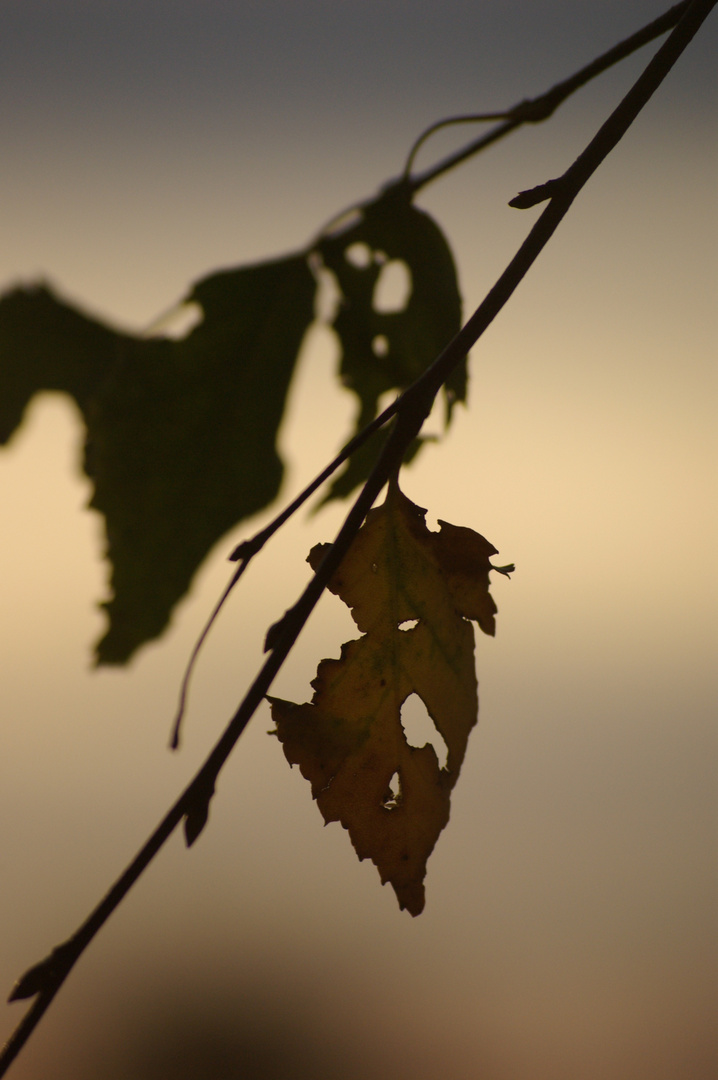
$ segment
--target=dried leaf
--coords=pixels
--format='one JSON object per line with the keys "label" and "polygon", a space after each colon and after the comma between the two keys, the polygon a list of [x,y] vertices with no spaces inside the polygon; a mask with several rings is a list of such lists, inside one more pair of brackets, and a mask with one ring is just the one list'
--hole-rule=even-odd
{"label": "dried leaf", "polygon": [[[485,633],[494,635],[496,607],[489,593],[490,556],[497,550],[477,532],[442,522],[440,533],[428,530],[424,513],[391,484],[385,503],[371,512],[329,586],[352,610],[353,618],[364,636],[343,645],[340,660],[323,660],[318,667],[312,702],[300,705],[274,698],[270,699],[276,730],[290,764],[299,764],[326,822],[339,821],[348,831],[360,859],[372,858],[383,882],[391,881],[401,906],[415,915],[423,910],[426,861],[449,818],[451,790],[458,778],[470,731],[477,721],[478,701],[474,659],[474,632],[469,620],[476,620]],[[422,699],[449,752],[443,770],[432,746],[409,746],[401,722],[401,705],[414,692]],[[308,557],[315,570],[321,560],[325,545],[318,545]],[[409,630],[400,627],[410,620],[418,620]]]}

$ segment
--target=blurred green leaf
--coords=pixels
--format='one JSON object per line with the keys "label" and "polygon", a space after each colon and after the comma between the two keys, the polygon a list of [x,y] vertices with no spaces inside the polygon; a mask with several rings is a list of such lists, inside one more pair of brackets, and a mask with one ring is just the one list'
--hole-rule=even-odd
{"label": "blurred green leaf", "polygon": [[[269,505],[278,493],[284,471],[275,444],[299,348],[314,315],[316,283],[305,254],[208,275],[193,287],[183,302],[199,305],[203,319],[180,341],[164,336],[142,337],[115,329],[69,305],[44,286],[13,290],[0,299],[0,443],[7,442],[21,421],[26,404],[41,390],[61,390],[77,400],[86,426],[84,469],[95,485],[90,505],[104,515],[112,597],[103,603],[110,623],[95,652],[99,664],[124,664],[142,644],[159,636],[209,550],[227,530]],[[342,296],[333,325],[342,346],[341,379],[360,400],[356,431],[374,418],[382,394],[409,386],[460,328],[461,305],[453,259],[440,229],[426,213],[413,207],[404,188],[394,187],[360,211],[360,221],[320,241],[315,248],[337,282]],[[382,436],[379,432],[354,454],[328,491],[327,500],[348,494],[369,475]],[[465,364],[445,389],[448,423],[453,403],[466,397]],[[403,270],[406,294],[381,299],[387,273]],[[420,449],[423,439],[416,439],[408,458]]]}
{"label": "blurred green leaf", "polygon": [[87,427],[84,469],[95,485],[91,505],[105,516],[113,595],[105,604],[110,627],[97,646],[97,663],[124,664],[141,644],[162,634],[176,602],[188,591],[194,572],[215,542],[241,520],[263,509],[276,497],[284,469],[276,449],[276,437],[299,347],[314,314],[315,281],[303,255],[210,275],[195,285],[185,301],[200,304],[204,318],[184,339],[142,338],[112,329],[66,305],[45,288],[17,289],[0,300],[0,441],[7,442],[21,420],[25,406],[35,393],[47,389],[63,390],[76,399]]}
{"label": "blurred green leaf", "polygon": [[[318,247],[325,266],[334,273],[342,296],[333,324],[342,349],[340,372],[343,383],[359,397],[360,407],[355,430],[359,431],[377,415],[379,398],[388,391],[405,389],[419,376],[461,328],[461,302],[453,257],[441,230],[428,214],[413,206],[405,189],[398,185],[361,210],[361,219],[346,229],[321,241]],[[377,453],[380,434],[362,447],[334,481],[326,499],[345,496],[366,478]],[[408,282],[408,295],[399,310],[378,310],[376,300],[382,277],[395,260],[404,265]],[[448,424],[454,402],[465,400],[467,379],[465,360],[445,387]]]}

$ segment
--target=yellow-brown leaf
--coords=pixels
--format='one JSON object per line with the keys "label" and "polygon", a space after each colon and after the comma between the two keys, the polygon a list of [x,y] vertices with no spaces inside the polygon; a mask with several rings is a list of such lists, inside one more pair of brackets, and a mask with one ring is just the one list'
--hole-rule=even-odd
{"label": "yellow-brown leaf", "polygon": [[[343,645],[340,659],[320,661],[312,702],[300,705],[274,698],[270,699],[277,733],[289,762],[300,766],[326,822],[339,820],[348,831],[360,859],[371,858],[379,870],[382,882],[391,881],[401,906],[416,915],[423,909],[426,862],[450,815],[450,791],[457,780],[471,729],[477,721],[478,703],[472,619],[488,634],[494,634],[496,607],[489,593],[489,557],[497,550],[477,532],[440,522],[441,532],[430,532],[425,523],[425,511],[414,505],[393,482],[383,505],[372,510],[329,586],[350,608],[363,637]],[[423,701],[449,751],[443,770],[432,746],[410,747],[401,724],[401,706],[415,692]],[[309,561],[315,569],[322,559],[324,544],[311,551]],[[391,780],[398,773],[400,791],[392,797]],[[411,620],[416,623],[406,630],[400,627]]]}

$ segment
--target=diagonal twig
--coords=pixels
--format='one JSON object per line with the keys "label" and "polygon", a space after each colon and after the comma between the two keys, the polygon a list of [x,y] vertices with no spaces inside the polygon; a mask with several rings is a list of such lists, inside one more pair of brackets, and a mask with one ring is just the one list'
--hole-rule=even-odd
{"label": "diagonal twig", "polygon": [[269,655],[225,731],[198,772],[131,863],[82,926],[46,959],[32,968],[18,981],[10,1000],[37,997],[0,1054],[0,1078],[5,1073],[31,1035],[82,952],[104,924],[183,818],[188,844],[198,837],[207,819],[209,804],[219,772],[283,663],[322,592],[348,550],[369,509],[389,477],[399,469],[407,449],[431,410],[433,399],[450,372],[460,362],[513,293],[559,225],[576,196],[599,165],[613,149],[715,6],[716,0],[693,0],[677,27],[594,138],[549,194],[548,204],[520,248],[470,320],[421,377],[399,399],[396,418],[374,469],[312,579],[299,599],[278,626]]}
{"label": "diagonal twig", "polygon": [[[574,92],[611,67],[673,27],[688,7],[689,0],[683,0],[662,15],[613,47],[571,76],[537,97],[525,100],[505,111],[445,118],[429,126],[415,141],[410,150],[402,176],[387,187],[402,186],[412,198],[422,188],[446,172],[526,123],[536,123],[547,119]],[[240,563],[204,626],[193,648],[181,682],[178,705],[172,728],[170,747],[175,750],[179,746],[181,726],[186,707],[190,680],[200,651],[216,619],[249,562],[272,536],[334,472],[357,449],[377,430],[386,424],[396,412],[398,399],[357,434],[325,469],[264,529],[237,547],[229,559]],[[432,134],[450,125],[490,121],[505,121],[486,134],[413,179],[410,174],[413,163],[420,148]],[[336,215],[320,230],[317,239],[337,228],[374,201],[373,197],[369,200],[355,204]],[[524,202],[514,200],[511,205],[524,209]],[[312,250],[314,241],[307,250]]]}
{"label": "diagonal twig", "polygon": [[[571,76],[535,98],[524,100],[503,112],[454,117],[433,124],[420,135],[410,150],[402,178],[413,194],[443,174],[526,123],[538,123],[548,118],[573,93],[614,65],[674,27],[689,7],[689,0],[682,0],[659,17],[616,45]],[[410,173],[418,150],[432,134],[448,125],[493,120],[503,119],[501,123],[485,134],[412,179]]]}

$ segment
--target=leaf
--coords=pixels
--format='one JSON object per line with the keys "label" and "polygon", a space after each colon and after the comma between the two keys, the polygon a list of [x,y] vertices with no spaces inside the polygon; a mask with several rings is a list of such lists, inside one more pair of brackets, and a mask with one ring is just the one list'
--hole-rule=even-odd
{"label": "leaf", "polygon": [[[333,325],[341,344],[340,376],[345,385],[356,394],[361,405],[355,427],[358,432],[377,415],[379,398],[388,391],[406,389],[426,368],[461,328],[461,303],[453,257],[441,230],[429,215],[413,206],[405,189],[396,185],[362,210],[359,222],[317,245],[325,266],[334,273],[342,295]],[[367,478],[382,436],[375,436],[355,455],[333,483],[325,500],[346,495]],[[395,259],[404,265],[410,280],[410,293],[402,310],[377,310],[377,291],[381,276]],[[454,402],[465,400],[467,377],[465,360],[445,386],[448,425]]]}
{"label": "leaf", "polygon": [[15,290],[0,300],[0,441],[6,442],[20,423],[24,408],[35,393],[45,389],[63,390],[76,399],[87,427],[84,468],[95,484],[90,504],[105,516],[113,597],[103,604],[109,615],[109,628],[97,647],[97,663],[123,664],[141,644],[161,634],[173,608],[189,587],[193,574],[214,543],[238,522],[268,505],[278,492],[284,468],[276,449],[276,437],[299,347],[313,316],[315,281],[303,255],[213,274],[195,284],[185,301],[200,304],[205,318],[182,340],[139,337],[117,331],[73,309],[43,287]]}
{"label": "leaf", "polygon": [[[471,729],[477,721],[478,701],[474,659],[474,632],[469,620],[476,620],[485,633],[494,635],[496,607],[489,593],[490,556],[497,550],[477,532],[442,522],[438,534],[427,529],[424,511],[407,499],[393,482],[383,505],[371,511],[329,586],[352,610],[353,618],[364,636],[343,645],[340,660],[326,659],[319,663],[312,702],[300,705],[270,697],[276,731],[289,763],[299,765],[326,822],[339,821],[348,830],[359,859],[370,858],[376,864],[383,883],[390,881],[401,905],[415,915],[423,910],[426,862],[450,814],[450,792],[457,781]],[[409,747],[401,722],[401,705],[414,692],[421,698],[449,750],[443,770],[432,746]],[[311,551],[309,561],[316,570],[327,545],[320,545]],[[397,773],[399,792],[393,796],[390,783]],[[400,629],[408,620],[419,620],[411,629]]]}

